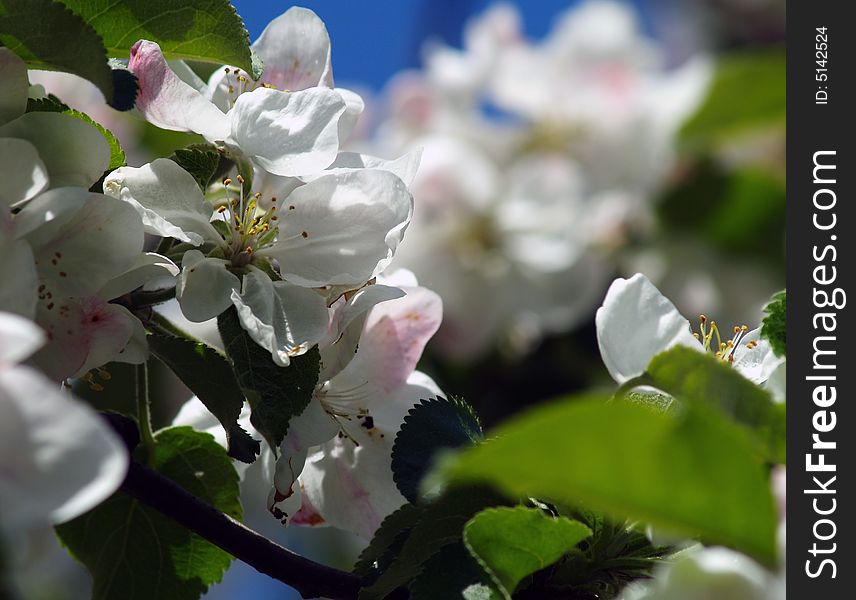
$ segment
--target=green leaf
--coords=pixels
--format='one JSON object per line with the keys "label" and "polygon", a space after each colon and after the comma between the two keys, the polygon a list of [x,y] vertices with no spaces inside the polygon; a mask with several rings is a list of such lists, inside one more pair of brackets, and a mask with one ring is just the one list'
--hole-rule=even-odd
{"label": "green leaf", "polygon": [[265,438],[275,453],[286,433],[291,417],[299,414],[305,409],[312,397],[320,371],[320,353],[316,345],[303,355],[292,357],[289,367],[280,367],[273,362],[270,352],[258,345],[241,326],[236,310],[233,306],[218,317],[218,328],[225,345],[226,352],[241,388],[251,407],[251,423]]}
{"label": "green leaf", "polygon": [[669,236],[686,235],[698,239],[725,253],[732,255],[767,258],[777,264],[782,264],[784,243],[786,194],[784,182],[760,170],[748,169],[729,171],[709,160],[698,163],[683,183],[668,190],[657,205],[658,217],[670,231]]}
{"label": "green leaf", "polygon": [[576,547],[578,543],[592,534],[592,530],[580,522],[563,517],[549,517],[540,510],[523,507],[506,508],[501,507],[484,510],[471,519],[464,528],[464,542],[471,553],[494,579],[506,599],[510,600],[512,594],[524,578],[554,563]]}
{"label": "green leaf", "polygon": [[761,337],[768,340],[774,352],[778,356],[786,356],[786,320],[787,316],[786,303],[786,292],[782,291],[775,294],[770,302],[765,306],[764,311],[767,316],[763,319],[761,331]]}
{"label": "green leaf", "polygon": [[785,405],[775,403],[769,393],[741,375],[733,368],[709,354],[678,346],[657,355],[650,362],[647,371],[651,384],[681,400],[716,407],[752,431],[760,441],[770,461],[785,463]]}
{"label": "green leaf", "polygon": [[409,411],[396,437],[392,452],[392,465],[393,478],[400,492],[409,501],[414,503],[418,500],[421,479],[430,468],[437,452],[443,449],[452,449],[475,443],[484,438],[477,416],[465,401],[453,397],[449,399],[443,398],[423,400]]}
{"label": "green leaf", "polygon": [[785,116],[785,53],[783,48],[773,48],[765,50],[732,55],[723,59],[719,63],[707,96],[694,116],[684,124],[680,135],[687,141],[694,144],[715,144],[756,128],[774,126],[784,126]]}
{"label": "green leaf", "polygon": [[97,129],[105,139],[108,144],[110,151],[110,162],[107,169],[107,173],[126,164],[126,157],[118,140],[113,133],[84,113],[70,108],[66,105],[58,98],[51,94],[44,98],[38,99],[28,99],[26,112],[54,112],[68,115],[83,120]]}
{"label": "green leaf", "polygon": [[550,404],[508,421],[494,433],[496,437],[464,452],[455,460],[445,462],[439,474],[457,483],[478,482],[494,484],[509,493],[584,505],[619,518],[639,519],[671,531],[735,547],[771,565],[775,562],[776,517],[766,470],[757,457],[757,447],[744,430],[705,407],[689,403],[666,415],[628,402],[608,402],[598,397],[582,397]]}
{"label": "green leaf", "polygon": [[156,331],[148,336],[149,348],[153,355],[170,368],[220,422],[226,433],[229,456],[246,463],[252,463],[260,451],[260,443],[252,438],[237,422],[243,407],[244,397],[226,358],[214,349],[201,342]]}
{"label": "green leaf", "polygon": [[[93,600],[124,600],[140,598],[161,598],[173,600],[189,600],[199,598],[210,585],[219,581],[231,562],[231,556],[162,514],[121,492],[117,492],[106,501],[88,513],[56,528],[58,535],[74,556],[86,566],[93,578]],[[236,519],[242,518],[238,475],[224,449],[208,434],[195,431],[189,427],[174,427],[156,433],[152,467],[190,492]]]}
{"label": "green leaf", "polygon": [[[487,576],[463,543],[456,543],[446,547],[425,563],[423,570],[409,586],[410,600],[425,600],[475,598],[484,598],[484,600],[500,600],[503,596],[483,581]],[[477,585],[481,589],[481,595],[474,589]]]}
{"label": "green leaf", "polygon": [[361,553],[353,569],[354,573],[363,576],[369,575],[377,564],[382,571],[385,567],[382,563],[384,556],[388,555],[390,549],[396,546],[397,541],[403,542],[423,513],[423,508],[410,504],[405,504],[385,518],[375,533],[370,543]]}
{"label": "green leaf", "polygon": [[206,144],[195,144],[185,148],[177,149],[174,152],[169,158],[175,162],[190,174],[192,175],[202,190],[206,190],[211,179],[216,172],[220,163],[220,155],[212,145]]}
{"label": "green leaf", "polygon": [[384,570],[373,584],[360,590],[359,600],[380,600],[396,589],[410,583],[422,571],[424,564],[443,548],[461,540],[465,523],[475,514],[486,507],[507,504],[504,499],[488,488],[460,488],[450,490],[430,505],[426,505],[419,519],[389,566]]}
{"label": "green leaf", "polygon": [[104,95],[109,104],[113,98],[113,76],[107,62],[107,53],[101,38],[91,26],[62,3],[50,0],[0,0],[0,42],[25,60],[31,68],[64,71],[86,78],[97,86]]}
{"label": "green leaf", "polygon": [[234,65],[251,73],[253,68],[248,34],[234,7],[226,0],[184,0],[179,3],[168,0],[148,0],[143,2],[131,0],[63,0],[67,5],[100,34],[110,56],[128,58],[131,45],[142,38],[158,43],[167,59],[193,60]]}

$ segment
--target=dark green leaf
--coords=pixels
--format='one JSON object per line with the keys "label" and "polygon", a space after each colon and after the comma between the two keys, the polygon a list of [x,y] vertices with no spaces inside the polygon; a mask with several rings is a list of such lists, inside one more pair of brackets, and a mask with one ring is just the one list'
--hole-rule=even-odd
{"label": "dark green leaf", "polygon": [[[231,556],[165,516],[121,492],[117,492],[106,501],[88,513],[57,528],[58,535],[74,556],[86,566],[93,578],[93,600],[155,599],[188,600],[199,598],[210,585],[219,581],[231,562]],[[198,432],[189,427],[176,427],[160,431],[155,436],[156,445],[153,455],[153,468],[182,486],[188,491],[236,519],[242,516],[237,473],[225,451],[209,434]]]}
{"label": "dark green leaf", "polygon": [[175,162],[194,177],[200,187],[204,192],[218,168],[221,156],[213,146],[206,144],[195,144],[185,148],[177,149],[169,158]]}
{"label": "dark green leaf", "polygon": [[113,77],[107,62],[107,53],[101,38],[91,26],[61,3],[50,0],[0,0],[0,42],[25,60],[31,68],[64,71],[86,78],[100,89],[109,104],[113,98]]}
{"label": "dark green leaf", "polygon": [[512,594],[524,578],[554,563],[576,547],[578,543],[592,534],[591,530],[580,522],[563,517],[550,517],[539,510],[519,506],[512,508],[503,507],[486,509],[471,519],[464,528],[464,542],[471,553],[491,576],[506,599],[510,599]]}
{"label": "dark green leaf", "polygon": [[461,540],[465,523],[475,514],[485,507],[506,504],[505,500],[488,488],[460,488],[449,490],[432,504],[425,506],[421,516],[392,562],[372,585],[360,590],[359,600],[380,600],[396,589],[409,584],[423,568],[424,564],[443,548]]}
{"label": "dark green leaf", "polygon": [[410,502],[416,502],[419,495],[419,485],[424,475],[430,468],[437,452],[443,449],[452,449],[475,443],[484,437],[477,417],[470,406],[462,400],[454,397],[450,399],[443,398],[423,400],[409,411],[396,437],[392,452],[392,464],[393,478],[401,494]]}
{"label": "dark green leaf", "polygon": [[721,60],[717,67],[715,75],[706,98],[695,115],[684,124],[681,134],[684,139],[696,144],[716,143],[752,129],[779,125],[784,126],[785,112],[785,55],[783,47],[766,50],[733,55]]}
{"label": "dark green leaf", "polygon": [[668,190],[658,204],[658,216],[670,231],[669,235],[689,235],[707,243],[724,253],[767,258],[778,264],[782,262],[785,225],[785,187],[783,182],[759,170],[747,169],[728,171],[710,161],[702,161],[689,173],[684,182]]}
{"label": "dark green leaf", "polygon": [[108,144],[110,151],[110,161],[107,172],[111,171],[126,164],[126,158],[119,141],[114,134],[84,113],[70,108],[54,95],[50,95],[40,99],[28,99],[26,112],[55,112],[71,116],[79,119],[95,127],[102,135]]}
{"label": "dark green leaf", "polygon": [[786,319],[787,315],[786,306],[786,291],[781,291],[774,295],[770,303],[765,306],[764,311],[767,316],[764,317],[761,332],[761,337],[768,340],[777,356],[786,356]]}
{"label": "dark green leaf", "polygon": [[252,438],[237,422],[244,404],[244,397],[226,358],[214,349],[201,342],[168,334],[163,332],[156,332],[148,336],[149,348],[152,354],[172,370],[218,420],[225,430],[228,443],[228,454],[234,458],[246,463],[252,463],[260,451],[260,443]]}
{"label": "dark green leaf", "polygon": [[496,437],[465,451],[455,460],[445,462],[439,473],[454,482],[482,482],[494,484],[509,493],[556,500],[575,505],[582,504],[619,518],[640,519],[676,533],[701,536],[712,542],[730,545],[774,565],[776,517],[767,474],[757,455],[757,447],[745,430],[721,417],[715,411],[691,402],[667,414],[626,402],[606,402],[603,398],[583,397],[550,404],[508,421],[496,433]]}
{"label": "dark green leaf", "polygon": [[653,385],[679,399],[715,407],[752,430],[761,442],[770,460],[783,463],[785,458],[785,405],[775,403],[770,394],[738,373],[735,369],[707,353],[699,352],[679,345],[656,356],[650,362],[647,372]]}
{"label": "dark green leaf", "polygon": [[386,517],[375,533],[370,543],[361,553],[353,569],[354,573],[363,576],[369,575],[376,563],[380,562],[382,558],[401,536],[405,538],[423,513],[423,508],[409,504],[404,504],[397,510]]}
{"label": "dark green leaf", "polygon": [[418,575],[409,588],[411,600],[464,599],[464,590],[477,586],[481,588],[481,596],[474,590],[468,591],[468,598],[481,597],[487,600],[499,600],[502,596],[484,581],[488,577],[462,543],[455,543],[444,548],[426,563],[422,572]]}
{"label": "dark green leaf", "polygon": [[226,0],[184,0],[179,3],[168,0],[148,0],[143,2],[131,0],[63,0],[67,4],[102,36],[109,55],[127,59],[131,47],[138,39],[146,39],[158,43],[168,59],[183,59],[234,65],[252,73],[253,66],[249,46],[249,37],[242,21],[232,5]]}
{"label": "dark green leaf", "polygon": [[312,397],[320,371],[320,354],[316,345],[303,355],[292,357],[289,367],[280,367],[273,362],[270,352],[258,345],[241,326],[236,310],[232,307],[218,317],[218,327],[238,382],[251,407],[251,423],[266,439],[272,449],[276,452],[287,431],[291,417],[299,414],[305,409]]}

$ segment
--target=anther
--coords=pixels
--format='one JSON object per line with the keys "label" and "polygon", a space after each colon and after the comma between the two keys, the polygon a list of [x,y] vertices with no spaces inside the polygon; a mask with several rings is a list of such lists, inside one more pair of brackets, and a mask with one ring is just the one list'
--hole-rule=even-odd
{"label": "anther", "polygon": [[243,175],[238,174],[236,178],[238,182],[238,183],[243,184],[244,182],[244,178],[241,176]]}
{"label": "anther", "polygon": [[223,185],[226,186],[228,186],[232,184],[232,180],[229,178],[225,178],[223,181]]}

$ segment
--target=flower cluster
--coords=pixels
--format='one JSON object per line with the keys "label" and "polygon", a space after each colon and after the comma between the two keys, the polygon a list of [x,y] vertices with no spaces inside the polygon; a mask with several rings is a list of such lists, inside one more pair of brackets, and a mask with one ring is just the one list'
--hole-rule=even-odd
{"label": "flower cluster", "polygon": [[663,186],[675,164],[673,139],[679,125],[697,105],[709,79],[710,65],[701,57],[672,70],[665,68],[661,49],[643,34],[635,14],[627,5],[609,0],[592,0],[564,12],[546,39],[534,45],[524,38],[518,13],[511,5],[499,4],[471,23],[465,33],[463,51],[441,46],[428,47],[425,71],[401,74],[388,88],[389,113],[370,145],[395,153],[419,146],[424,149],[422,166],[412,188],[417,201],[413,225],[395,263],[410,269],[446,300],[446,318],[436,340],[444,355],[470,359],[505,340],[524,346],[544,333],[564,332],[591,316],[614,263],[616,252],[631,237],[649,233],[651,196]]}

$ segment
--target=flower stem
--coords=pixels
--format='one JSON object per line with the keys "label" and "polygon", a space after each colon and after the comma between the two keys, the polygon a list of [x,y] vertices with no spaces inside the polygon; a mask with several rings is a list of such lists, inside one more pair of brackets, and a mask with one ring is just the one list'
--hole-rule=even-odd
{"label": "flower stem", "polygon": [[140,430],[140,437],[147,454],[147,464],[153,464],[155,442],[152,429],[150,409],[150,401],[148,391],[148,370],[147,361],[135,367],[136,391],[137,417]]}

